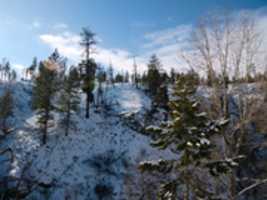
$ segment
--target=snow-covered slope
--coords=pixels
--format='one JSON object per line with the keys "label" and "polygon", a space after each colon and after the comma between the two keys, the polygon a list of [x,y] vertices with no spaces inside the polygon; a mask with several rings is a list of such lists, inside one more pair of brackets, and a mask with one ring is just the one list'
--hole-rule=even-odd
{"label": "snow-covered slope", "polygon": [[[168,151],[159,152],[150,146],[150,139],[132,130],[124,125],[118,115],[107,115],[103,113],[95,112],[91,108],[91,115],[89,120],[84,119],[84,112],[78,113],[74,116],[76,121],[77,129],[70,132],[69,136],[65,137],[63,131],[56,126],[49,131],[48,144],[43,147],[40,143],[40,133],[36,124],[36,117],[31,110],[30,105],[30,98],[31,92],[30,87],[20,83],[12,86],[13,88],[17,108],[15,110],[14,119],[16,131],[9,136],[6,143],[15,153],[15,159],[10,175],[16,176],[20,176],[25,166],[28,166],[27,176],[39,182],[53,185],[53,188],[48,188],[47,191],[36,191],[28,198],[43,199],[47,196],[52,200],[75,199],[79,200],[88,199],[97,199],[96,193],[96,186],[104,185],[112,189],[112,194],[106,199],[125,199],[124,195],[125,191],[125,176],[138,176],[137,164],[143,160],[158,159],[171,155]],[[117,85],[108,89],[106,97],[112,104],[115,113],[119,114],[122,112],[133,112],[137,113],[142,112],[144,108],[148,109],[150,105],[150,100],[143,93],[129,85]]]}
{"label": "snow-covered slope", "polygon": [[118,114],[123,113],[131,112],[132,113],[143,113],[145,110],[150,109],[151,103],[151,99],[145,95],[143,91],[136,89],[133,85],[127,84],[118,84],[114,86],[115,87],[110,86],[106,88],[107,92],[106,93],[105,98],[109,100],[111,105]]}

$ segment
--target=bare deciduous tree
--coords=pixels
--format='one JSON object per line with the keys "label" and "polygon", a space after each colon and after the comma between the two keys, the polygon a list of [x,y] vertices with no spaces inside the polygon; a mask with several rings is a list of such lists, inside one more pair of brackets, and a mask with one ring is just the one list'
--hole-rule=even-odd
{"label": "bare deciduous tree", "polygon": [[[213,107],[210,109],[214,115],[229,118],[229,86],[230,80],[237,80],[242,77],[245,77],[247,81],[257,70],[259,58],[261,55],[260,47],[261,41],[260,35],[257,31],[257,27],[253,16],[248,13],[242,13],[238,16],[227,12],[219,13],[218,11],[216,15],[211,14],[206,17],[201,19],[193,31],[190,42],[192,49],[190,53],[183,56],[187,64],[196,71],[204,71],[209,84],[212,88],[212,93],[211,98]],[[234,158],[239,156],[241,148],[247,133],[245,126],[251,121],[251,113],[253,108],[250,101],[241,95],[238,109],[240,115],[235,123],[229,127],[228,131],[223,134],[222,141],[225,147],[222,153],[222,158]],[[246,188],[239,193],[237,192],[236,171],[232,170],[229,179],[228,189],[229,193],[229,199],[234,200],[237,198],[238,194],[246,192]],[[248,190],[255,187],[247,186]],[[260,180],[256,183],[262,183]]]}

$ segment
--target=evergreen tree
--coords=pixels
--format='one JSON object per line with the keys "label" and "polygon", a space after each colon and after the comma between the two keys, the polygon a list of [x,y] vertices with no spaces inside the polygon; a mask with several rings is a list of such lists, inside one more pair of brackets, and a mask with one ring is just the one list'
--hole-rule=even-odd
{"label": "evergreen tree", "polygon": [[66,69],[66,65],[67,59],[60,55],[59,51],[57,50],[59,49],[55,49],[53,53],[49,56],[48,60],[51,64],[51,66],[55,67],[55,69],[57,73],[58,79],[61,79],[61,82],[63,82],[64,77]]}
{"label": "evergreen tree", "polygon": [[38,118],[38,122],[42,131],[43,136],[42,137],[42,144],[46,144],[47,140],[47,136],[48,126],[49,121],[53,119],[52,111],[55,110],[54,101],[55,94],[57,89],[57,74],[56,70],[52,68],[43,62],[40,62],[39,69],[39,73],[35,80],[33,90],[33,107],[36,111],[37,109]]}
{"label": "evergreen tree", "polygon": [[97,66],[94,60],[90,57],[93,52],[93,48],[96,43],[95,36],[95,34],[91,31],[89,29],[83,28],[81,34],[80,34],[82,39],[81,40],[80,45],[84,48],[85,58],[79,65],[81,74],[83,81],[83,83],[82,87],[83,91],[86,95],[86,107],[85,118],[89,118],[89,114],[90,104],[94,99],[93,92],[95,85],[95,75]]}
{"label": "evergreen tree", "polygon": [[112,64],[110,64],[108,70],[108,80],[110,85],[113,85],[114,83],[114,70]]}
{"label": "evergreen tree", "polygon": [[9,130],[7,122],[8,122],[8,118],[12,116],[13,112],[13,99],[12,94],[10,89],[6,89],[4,92],[4,93],[0,98],[0,126],[1,130],[5,133],[8,133],[9,131]]}
{"label": "evergreen tree", "polygon": [[173,84],[175,83],[176,77],[176,73],[174,69],[175,68],[171,68],[170,77],[170,83]]}
{"label": "evergreen tree", "polygon": [[7,81],[9,78],[10,71],[11,69],[10,63],[8,60],[4,66],[4,70],[5,78]]}
{"label": "evergreen tree", "polygon": [[144,87],[148,86],[147,85],[147,76],[146,72],[143,72],[142,76],[141,74],[141,82]]}
{"label": "evergreen tree", "polygon": [[154,99],[154,102],[153,103],[157,106],[165,109],[168,110],[168,105],[169,99],[168,92],[168,88],[167,84],[160,84],[162,85],[158,88],[157,93]]}
{"label": "evergreen tree", "polygon": [[207,187],[197,179],[196,169],[208,169],[214,173],[224,173],[228,170],[222,166],[225,164],[213,162],[212,164],[208,164],[212,158],[211,156],[214,149],[214,145],[211,139],[215,134],[219,134],[223,131],[223,127],[227,124],[227,120],[222,119],[218,120],[210,120],[206,113],[200,111],[199,105],[198,101],[194,98],[196,87],[195,82],[182,75],[176,83],[174,90],[173,99],[170,103],[170,112],[171,120],[158,127],[150,126],[147,130],[153,133],[154,141],[152,145],[160,149],[170,148],[173,152],[178,154],[180,158],[179,160],[162,160],[158,162],[146,162],[141,164],[141,170],[153,171],[156,170],[165,173],[169,173],[175,171],[180,176],[176,179],[165,183],[161,188],[159,195],[159,199],[166,200],[174,200],[178,199],[177,195],[181,195],[181,193],[177,194],[176,192],[179,185],[184,185],[183,196],[185,200],[190,200],[190,194],[200,199],[205,197],[212,196],[208,187]]}
{"label": "evergreen tree", "polygon": [[80,99],[79,92],[80,84],[78,68],[72,67],[70,69],[69,75],[64,78],[63,86],[63,90],[60,96],[59,105],[59,110],[63,115],[63,117],[61,121],[61,125],[64,127],[65,131],[65,135],[67,136],[71,127],[75,125],[73,122],[72,117],[72,113],[77,112],[79,108]]}
{"label": "evergreen tree", "polygon": [[38,62],[36,57],[34,57],[31,65],[27,68],[26,73],[26,77],[27,75],[26,79],[27,78],[29,74],[30,78],[32,78],[38,66]]}
{"label": "evergreen tree", "polygon": [[121,83],[125,80],[124,79],[123,75],[118,73],[115,77],[115,82],[117,83]]}
{"label": "evergreen tree", "polygon": [[139,76],[137,70],[137,66],[135,58],[134,57],[133,70],[133,83],[135,84],[136,88],[138,88],[139,78]]}
{"label": "evergreen tree", "polygon": [[152,56],[149,62],[148,66],[147,79],[147,83],[149,91],[153,97],[154,96],[155,96],[157,92],[157,90],[160,86],[161,84],[161,79],[159,69],[160,71],[161,65],[161,64],[159,60],[156,55],[152,55]]}

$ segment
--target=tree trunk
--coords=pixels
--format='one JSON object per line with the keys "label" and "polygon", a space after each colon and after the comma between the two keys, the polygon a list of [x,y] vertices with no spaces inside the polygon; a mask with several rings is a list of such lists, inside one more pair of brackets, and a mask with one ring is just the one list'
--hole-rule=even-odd
{"label": "tree trunk", "polygon": [[89,94],[87,91],[86,98],[86,111],[85,118],[88,119],[89,117],[90,109],[89,111],[90,107],[90,103]]}
{"label": "tree trunk", "polygon": [[230,193],[230,200],[236,200],[237,191],[236,190],[236,177],[235,170],[233,169],[230,175],[230,187],[229,185],[230,189],[229,187]]}
{"label": "tree trunk", "polygon": [[48,127],[49,113],[49,109],[46,109],[45,114],[45,118],[43,132],[43,138],[42,139],[43,145],[45,145],[47,141],[47,131]]}
{"label": "tree trunk", "polygon": [[69,131],[70,119],[70,112],[71,112],[69,107],[68,105],[68,110],[66,118],[66,123],[65,132],[65,136],[68,136]]}
{"label": "tree trunk", "polygon": [[43,132],[43,136],[42,141],[43,145],[45,145],[47,141],[47,122],[48,124],[47,119],[44,124]]}

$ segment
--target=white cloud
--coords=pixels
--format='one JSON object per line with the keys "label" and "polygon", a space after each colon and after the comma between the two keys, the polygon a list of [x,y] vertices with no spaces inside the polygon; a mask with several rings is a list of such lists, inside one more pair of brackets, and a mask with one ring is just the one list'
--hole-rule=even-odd
{"label": "white cloud", "polygon": [[[148,67],[146,66],[150,56],[153,54],[157,54],[161,61],[163,65],[163,69],[168,71],[172,68],[184,68],[184,63],[178,59],[178,52],[182,45],[184,45],[184,40],[188,34],[191,29],[191,26],[181,25],[183,26],[178,26],[173,29],[169,29],[160,31],[153,33],[146,34],[145,38],[147,42],[145,44],[144,52],[141,56],[136,56],[136,61],[138,66],[138,70],[141,72],[145,71]],[[64,32],[60,34],[44,34],[40,36],[41,41],[49,46],[53,49],[57,48],[61,54],[65,56],[75,62],[79,62],[81,58],[82,52],[80,45],[79,47],[80,36],[69,32]],[[132,71],[133,67],[133,58],[134,54],[128,51],[123,49],[113,48],[106,48],[97,44],[96,48],[96,52],[93,56],[96,61],[106,66],[112,63],[114,67],[117,71]]]}
{"label": "white cloud", "polygon": [[40,35],[40,38],[43,42],[51,47],[51,49],[53,49],[57,48],[60,52],[61,54],[70,59],[74,61],[78,61],[82,52],[79,46],[80,37],[76,35],[72,35],[72,34],[68,32],[64,32],[63,34],[59,35],[50,34],[46,34]]}
{"label": "white cloud", "polygon": [[[80,36],[69,32],[63,32],[65,33],[54,35],[56,34],[46,34],[40,35],[40,40],[49,46],[53,49],[57,48],[61,54],[65,56],[75,62],[79,62],[82,54],[82,50],[80,46],[79,47]],[[95,58],[96,62],[100,63],[106,66],[111,63],[118,72],[124,71],[132,71],[133,65],[133,57],[131,53],[125,50],[113,48],[108,49],[100,46],[96,46],[95,49],[96,53],[92,55]],[[138,58],[139,65],[141,70],[145,67],[141,62],[143,60]]]}
{"label": "white cloud", "polygon": [[159,46],[181,42],[185,42],[184,41],[189,35],[192,29],[192,26],[190,25],[180,25],[173,28],[170,28],[158,31],[152,33],[148,33],[145,35],[145,39],[147,40],[146,44],[143,46],[147,48]]}
{"label": "white cloud", "polygon": [[172,68],[174,68],[177,70],[184,71],[186,68],[186,64],[179,56],[179,52],[183,49],[187,47],[188,43],[188,39],[190,35],[192,30],[192,26],[183,24],[184,25],[180,25],[173,28],[169,28],[157,31],[151,33],[147,33],[144,37],[146,41],[143,46],[144,50],[147,54],[146,57],[148,57],[152,54],[156,54],[160,59],[163,65],[163,68],[168,71]]}
{"label": "white cloud", "polygon": [[[185,24],[170,28],[169,28],[145,34],[144,39],[145,37],[146,41],[143,45],[144,52],[147,54],[157,54],[161,60],[163,64],[164,69],[168,70],[173,67],[178,70],[182,70],[189,69],[188,65],[185,61],[181,56],[181,52],[185,55],[192,57],[191,53],[195,54],[194,53],[191,48],[189,40],[191,33],[193,29],[193,25],[189,24]],[[246,13],[250,15],[255,18],[256,31],[260,34],[262,40],[261,43],[260,53],[256,63],[261,69],[267,66],[266,62],[267,58],[267,13],[267,7],[265,7],[255,10],[241,10],[237,12],[233,13],[237,17],[242,14]]]}
{"label": "white cloud", "polygon": [[[144,42],[141,46],[139,56],[136,57],[140,72],[146,70],[146,65],[149,59],[152,54],[157,54],[163,65],[163,69],[168,70],[172,68],[183,71],[188,69],[187,63],[181,58],[181,51],[185,54],[190,54],[190,48],[188,40],[191,34],[193,27],[191,24],[185,24],[145,34],[144,37]],[[81,49],[79,45],[80,37],[78,34],[74,34],[66,31],[59,34],[44,34],[39,37],[46,44],[52,48],[50,49],[58,48],[63,55],[76,62],[80,61],[82,53]],[[115,48],[106,48],[101,45],[101,38],[98,46],[97,44],[96,51],[97,53],[93,55],[97,62],[106,65],[113,64],[118,71],[125,70],[131,71],[133,67],[133,53],[127,50]],[[257,18],[256,20],[258,29],[263,37],[262,47],[267,50],[267,14],[262,9],[259,11],[255,11]]]}

